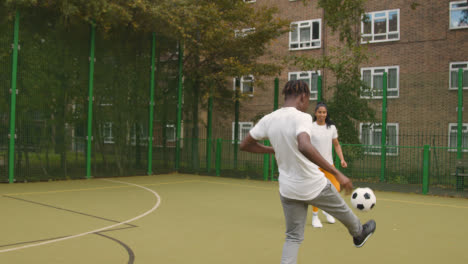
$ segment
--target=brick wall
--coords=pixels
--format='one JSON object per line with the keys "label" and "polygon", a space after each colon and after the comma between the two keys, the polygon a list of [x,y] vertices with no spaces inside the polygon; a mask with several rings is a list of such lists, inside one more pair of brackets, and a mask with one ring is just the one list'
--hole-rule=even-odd
{"label": "brick wall", "polygon": [[[398,123],[400,132],[407,131],[432,131],[439,133],[448,131],[448,123],[457,123],[457,90],[449,90],[449,62],[468,61],[468,29],[449,30],[449,0],[414,1],[396,0],[369,0],[364,8],[368,12],[396,9],[400,9],[400,40],[394,41],[367,44],[370,53],[377,55],[361,67],[399,66],[399,98],[388,99],[388,123]],[[332,34],[323,21],[323,10],[317,8],[317,0],[309,1],[305,7],[301,1],[275,0],[259,0],[251,5],[261,9],[261,5],[276,6],[280,11],[279,16],[292,21],[298,21],[314,19],[322,19],[321,34],[322,48],[297,51],[290,51],[288,47],[289,41],[289,35],[285,34],[273,42],[269,48],[270,54],[283,56],[292,55],[305,55],[313,57],[318,57],[327,54],[330,47],[339,45],[337,36]],[[264,87],[255,87],[254,96],[248,97],[241,102],[241,111],[240,122],[250,121],[260,113],[267,113],[273,110],[274,90],[274,78],[263,78]],[[328,71],[321,69],[310,69],[321,71],[323,82],[323,98],[330,98],[332,92],[330,88],[335,82],[334,76]],[[234,117],[234,104],[232,108],[231,115],[223,116],[216,114],[217,109],[215,103],[214,122],[215,126],[231,128]],[[288,78],[288,71],[298,71],[297,68],[286,66],[279,76],[280,82],[280,92]],[[371,99],[371,104],[376,110],[377,117],[381,115],[381,99]],[[464,90],[464,105],[468,108],[468,90]],[[468,112],[464,111],[463,121],[468,124]],[[420,4],[413,10],[411,6],[411,1]],[[313,100],[310,107],[310,114],[315,104]],[[283,99],[280,93],[279,104],[281,106]],[[265,56],[262,60],[269,60],[270,56]]]}

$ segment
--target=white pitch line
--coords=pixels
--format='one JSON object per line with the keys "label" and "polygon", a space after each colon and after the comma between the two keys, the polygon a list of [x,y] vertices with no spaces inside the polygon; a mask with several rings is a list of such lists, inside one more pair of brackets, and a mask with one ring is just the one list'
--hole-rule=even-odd
{"label": "white pitch line", "polygon": [[131,219],[112,225],[91,231],[83,233],[65,237],[57,239],[46,241],[34,244],[31,244],[14,248],[5,249],[0,251],[0,253],[19,250],[32,247],[40,246],[53,243],[62,241],[79,237],[95,233],[114,228],[115,227],[135,221],[151,213],[158,208],[161,202],[160,196],[154,191],[150,189],[143,186],[131,183],[112,180],[102,179],[107,181],[124,184],[131,185],[144,189],[152,193],[156,196],[157,200],[156,204],[149,210],[142,214]]}

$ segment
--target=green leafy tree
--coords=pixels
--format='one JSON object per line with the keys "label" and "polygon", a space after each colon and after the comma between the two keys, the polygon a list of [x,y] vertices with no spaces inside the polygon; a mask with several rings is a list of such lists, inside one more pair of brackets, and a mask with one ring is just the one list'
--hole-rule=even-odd
{"label": "green leafy tree", "polygon": [[[94,148],[102,155],[94,155],[95,162],[102,160],[107,168],[116,168],[123,175],[131,160],[138,164],[139,144],[133,147],[128,138],[136,137],[135,141],[144,140],[144,135],[135,131],[146,130],[146,114],[148,106],[150,36],[153,31],[157,35],[156,116],[164,123],[175,122],[175,113],[177,74],[177,43],[183,43],[185,50],[184,63],[184,119],[186,123],[198,124],[198,109],[204,107],[209,94],[214,94],[220,103],[220,109],[232,108],[235,97],[228,79],[249,74],[255,75],[257,81],[256,86],[261,87],[261,76],[275,75],[281,68],[279,63],[265,63],[258,59],[268,55],[268,44],[287,30],[288,22],[275,17],[277,10],[267,7],[257,10],[239,0],[162,0],[158,1],[144,0],[5,0],[0,6],[11,22],[17,9],[21,14],[21,41],[32,44],[22,45],[21,60],[27,57],[27,64],[20,63],[20,72],[30,76],[21,79],[19,85],[32,88],[23,92],[31,97],[30,101],[19,102],[18,108],[24,124],[33,122],[31,113],[37,113],[48,122],[44,133],[51,130],[47,139],[37,140],[52,142],[45,149],[53,148],[61,155],[60,162],[66,171],[66,146],[71,145],[67,124],[79,123],[76,133],[83,137],[87,110],[87,74],[82,65],[87,65],[88,47],[76,38],[89,42],[89,25],[96,25],[97,38],[96,45],[94,120],[93,128]],[[103,125],[107,122],[113,122],[113,135],[115,143],[109,152],[109,145],[104,144]],[[79,25],[85,29],[86,34],[75,34],[73,27]],[[42,19],[32,20],[32,13],[38,14]],[[255,28],[247,34],[242,34],[242,29]],[[85,56],[76,56],[76,50],[84,51]],[[110,166],[111,158],[117,166]],[[191,134],[198,136],[195,128]]]}

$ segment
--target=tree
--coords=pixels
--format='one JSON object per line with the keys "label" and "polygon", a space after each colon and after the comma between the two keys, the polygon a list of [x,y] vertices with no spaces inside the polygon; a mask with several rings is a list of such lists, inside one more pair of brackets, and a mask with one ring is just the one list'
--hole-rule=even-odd
{"label": "tree", "polygon": [[349,143],[359,143],[359,132],[357,128],[357,123],[365,121],[375,121],[375,112],[368,104],[367,100],[360,98],[361,89],[368,89],[361,80],[360,65],[368,60],[370,56],[365,47],[360,45],[360,24],[362,19],[365,19],[363,5],[366,0],[318,0],[318,7],[324,9],[325,13],[324,20],[333,33],[339,35],[340,46],[329,48],[331,54],[316,58],[311,58],[304,56],[293,57],[293,63],[305,70],[316,68],[321,68],[329,70],[333,73],[336,78],[336,85],[327,88],[333,92],[332,96],[327,103],[328,107],[333,119],[341,131],[340,136],[342,142]]}
{"label": "tree", "polygon": [[[120,125],[113,135],[116,142],[112,150],[119,173],[127,166],[132,152],[127,137],[142,124],[148,105],[149,54],[151,33],[155,32],[158,39],[158,59],[157,94],[157,118],[168,120],[171,111],[161,110],[161,104],[170,107],[175,100],[175,93],[171,86],[176,80],[172,74],[177,56],[177,43],[183,43],[185,49],[184,66],[185,98],[185,118],[186,123],[198,123],[198,110],[204,103],[211,91],[221,101],[221,110],[233,105],[234,94],[228,80],[234,77],[253,74],[259,81],[261,76],[274,75],[282,68],[278,63],[261,63],[259,58],[268,54],[267,44],[288,30],[288,22],[275,17],[277,10],[267,7],[257,11],[242,1],[234,0],[211,1],[207,0],[94,0],[8,0],[0,4],[1,10],[7,12],[6,17],[14,17],[15,10],[20,10],[22,25],[39,28],[36,33],[20,28],[20,32],[27,32],[20,38],[30,41],[33,45],[22,45],[21,59],[28,53],[28,65],[19,64],[20,70],[34,75],[19,82],[24,87],[34,87],[44,92],[35,97],[31,89],[31,103],[22,103],[17,107],[25,118],[29,112],[39,113],[43,117],[55,117],[46,125],[54,132],[52,141],[62,140],[61,145],[67,144],[66,124],[86,120],[87,72],[77,71],[77,63],[84,66],[79,69],[86,69],[88,54],[87,38],[80,34],[82,42],[75,41],[72,30],[77,25],[84,29],[84,36],[89,36],[88,29],[91,24],[96,25],[97,38],[96,49],[94,120],[93,129],[95,148],[102,150],[99,159],[108,160],[104,155],[104,147],[102,133],[102,122],[113,122]],[[64,148],[54,148],[60,155],[62,167],[66,165],[66,152]],[[45,18],[30,25],[31,12]],[[72,49],[86,52],[78,57],[70,53]],[[235,34],[247,28],[255,28],[248,34]],[[38,70],[34,67],[47,61],[47,66]],[[138,142],[140,133],[133,133]],[[49,106],[44,109],[44,101]],[[196,129],[192,132],[196,137]]]}
{"label": "tree", "polygon": [[[277,74],[281,68],[279,62],[265,63],[259,59],[268,54],[268,44],[282,34],[288,31],[288,21],[275,18],[277,10],[273,8],[264,8],[256,10],[242,1],[230,0],[219,1],[199,0],[190,1],[171,1],[163,15],[166,21],[172,21],[178,28],[179,39],[183,39],[186,52],[184,62],[184,75],[186,82],[184,93],[184,98],[192,98],[184,102],[190,107],[184,107],[185,112],[184,125],[192,124],[191,134],[184,137],[194,139],[198,138],[198,108],[207,106],[206,101],[212,94],[217,102],[218,109],[227,113],[232,113],[234,102],[240,98],[233,90],[230,82],[231,78],[252,75],[258,80],[255,85],[261,88],[261,77]],[[197,154],[198,143],[194,141],[192,145],[192,153]],[[193,155],[194,168],[197,169],[197,156]],[[171,10],[170,6],[177,6]]]}
{"label": "tree", "polygon": [[[187,55],[184,60],[184,72],[187,78],[200,82],[200,96],[204,99],[213,85],[217,96],[225,97],[228,90],[225,84],[226,78],[251,74],[258,76],[277,74],[281,67],[278,63],[260,63],[258,58],[267,54],[267,47],[270,42],[289,30],[287,27],[288,21],[275,17],[277,12],[275,8],[266,7],[256,10],[242,1],[234,0],[221,0],[217,1],[203,0],[135,0],[131,1],[123,0],[70,0],[66,1],[54,0],[7,0],[4,4],[12,16],[14,10],[24,8],[44,9],[59,16],[64,24],[78,22],[95,23],[98,29],[109,34],[117,33],[128,28],[143,34],[154,32],[159,36],[177,41],[183,41]],[[235,34],[236,29],[240,31],[248,28],[255,29],[247,34]]]}

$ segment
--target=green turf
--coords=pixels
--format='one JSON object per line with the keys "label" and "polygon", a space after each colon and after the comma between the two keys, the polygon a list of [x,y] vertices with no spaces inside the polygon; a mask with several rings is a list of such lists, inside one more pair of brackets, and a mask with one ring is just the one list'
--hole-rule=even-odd
{"label": "green turf", "polygon": [[[161,198],[160,206],[150,214],[130,224],[137,226],[120,225],[126,229],[113,230],[35,247],[0,253],[0,263],[34,263],[38,264],[71,263],[129,263],[129,255],[125,247],[115,241],[119,241],[128,246],[134,255],[134,263],[169,263],[173,264],[192,263],[279,263],[284,236],[284,221],[278,195],[278,183],[191,175],[157,175],[157,176],[113,178],[119,181],[134,183],[155,190]],[[355,249],[347,231],[341,223],[327,224],[324,217],[320,215],[325,228],[317,229],[311,228],[309,215],[306,229],[305,240],[300,250],[298,263],[438,263],[468,263],[467,245],[468,233],[468,199],[463,199],[384,192],[376,192],[377,205],[373,211],[366,213],[356,212],[363,222],[373,217],[377,223],[377,230],[362,249]],[[151,209],[158,200],[150,191],[133,186],[97,179],[85,180],[0,185],[1,234],[0,239],[0,250],[38,243],[10,245],[17,243],[79,234],[108,226],[131,219]]]}

